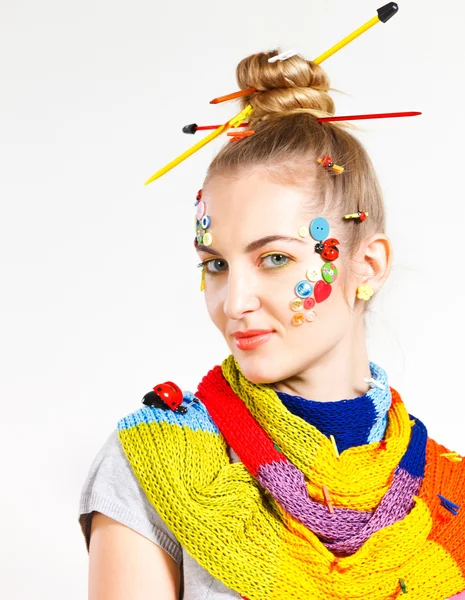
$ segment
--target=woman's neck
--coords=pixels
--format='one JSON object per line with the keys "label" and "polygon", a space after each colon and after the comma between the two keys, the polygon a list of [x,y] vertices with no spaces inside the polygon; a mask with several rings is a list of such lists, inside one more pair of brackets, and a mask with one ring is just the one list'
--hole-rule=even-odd
{"label": "woman's neck", "polygon": [[369,386],[363,379],[371,377],[369,360],[366,346],[364,328],[360,326],[357,332],[344,338],[328,353],[315,361],[304,370],[282,381],[274,382],[271,386],[275,391],[323,402],[360,397],[368,391]]}

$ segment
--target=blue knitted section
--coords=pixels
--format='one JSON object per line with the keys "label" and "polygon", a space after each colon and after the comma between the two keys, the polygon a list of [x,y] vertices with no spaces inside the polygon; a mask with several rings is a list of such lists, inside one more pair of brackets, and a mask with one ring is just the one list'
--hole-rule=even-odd
{"label": "blue knitted section", "polygon": [[426,461],[427,430],[424,424],[417,418],[409,415],[415,422],[412,429],[411,439],[407,450],[398,465],[397,469],[403,469],[415,477],[423,477]]}
{"label": "blue knitted section", "polygon": [[[144,406],[118,421],[117,427],[118,431],[131,428],[142,423],[149,424],[153,422],[160,423],[165,423],[182,427],[188,427],[195,432],[199,430],[219,434],[219,430],[211,418],[204,405],[201,402],[190,405],[186,414],[177,413],[169,409],[166,410],[159,408],[148,406]],[[183,392],[183,406],[189,405],[193,397],[192,392]]]}
{"label": "blue knitted section", "polygon": [[381,441],[384,436],[387,424],[387,412],[391,404],[392,399],[385,371],[374,363],[370,362],[371,377],[385,386],[384,390],[374,386],[364,395],[357,398],[326,402],[310,400],[280,392],[276,392],[278,396],[289,411],[314,426],[326,436],[334,435],[338,449],[341,452],[348,448]]}

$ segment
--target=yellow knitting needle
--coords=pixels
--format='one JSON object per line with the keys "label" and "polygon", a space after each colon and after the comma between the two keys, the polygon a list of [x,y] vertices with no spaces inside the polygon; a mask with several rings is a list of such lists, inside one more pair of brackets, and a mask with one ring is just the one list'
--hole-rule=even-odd
{"label": "yellow knitting needle", "polygon": [[[159,178],[167,172],[172,169],[229,128],[238,127],[254,110],[249,104],[244,110],[227,122],[219,127],[186,151],[158,171],[147,180],[144,185],[146,185]],[[397,13],[398,9],[398,5],[394,2],[390,2],[377,10],[377,15],[325,52],[316,58],[313,62],[319,64],[355,39],[380,21],[384,23]]]}

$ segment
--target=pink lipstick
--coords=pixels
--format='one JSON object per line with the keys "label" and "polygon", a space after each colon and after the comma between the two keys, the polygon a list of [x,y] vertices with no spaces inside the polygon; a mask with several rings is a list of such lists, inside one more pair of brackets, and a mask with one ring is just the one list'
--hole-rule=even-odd
{"label": "pink lipstick", "polygon": [[251,350],[256,348],[262,345],[268,341],[272,336],[274,334],[274,330],[250,330],[242,332],[233,333],[237,347],[242,350]]}

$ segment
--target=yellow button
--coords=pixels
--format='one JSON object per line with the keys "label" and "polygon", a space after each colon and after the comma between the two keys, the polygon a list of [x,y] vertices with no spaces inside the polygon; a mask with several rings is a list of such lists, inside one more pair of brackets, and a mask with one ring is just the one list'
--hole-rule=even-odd
{"label": "yellow button", "polygon": [[203,241],[202,243],[206,246],[208,246],[212,244],[212,235],[208,232],[206,232],[203,237]]}
{"label": "yellow button", "polygon": [[308,236],[309,235],[309,231],[308,227],[301,227],[298,232],[300,237],[302,237],[303,238]]}
{"label": "yellow button", "polygon": [[304,302],[303,301],[301,298],[295,298],[291,301],[290,306],[292,310],[297,312],[301,310],[302,310]]}
{"label": "yellow button", "polygon": [[302,325],[304,322],[304,315],[301,313],[297,313],[299,314],[295,314],[292,318],[292,324],[298,326],[298,325]]}
{"label": "yellow button", "polygon": [[312,282],[315,282],[321,279],[321,271],[318,267],[312,267],[307,270],[306,275],[307,279]]}

